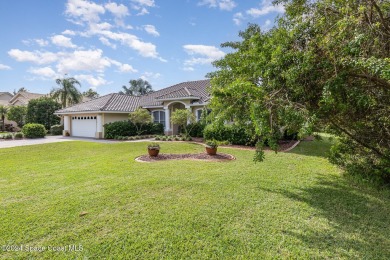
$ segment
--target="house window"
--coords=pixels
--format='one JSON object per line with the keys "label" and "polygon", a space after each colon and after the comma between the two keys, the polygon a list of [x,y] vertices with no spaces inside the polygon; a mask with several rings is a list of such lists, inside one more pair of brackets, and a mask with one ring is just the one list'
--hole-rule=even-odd
{"label": "house window", "polygon": [[153,112],[152,112],[154,123],[161,123],[165,128],[165,112],[163,111],[155,111]]}
{"label": "house window", "polygon": [[[197,109],[196,112],[196,119],[198,123],[202,118],[202,115],[205,110],[205,108],[201,108],[203,109]],[[211,110],[209,109],[207,109],[207,115],[211,113]]]}

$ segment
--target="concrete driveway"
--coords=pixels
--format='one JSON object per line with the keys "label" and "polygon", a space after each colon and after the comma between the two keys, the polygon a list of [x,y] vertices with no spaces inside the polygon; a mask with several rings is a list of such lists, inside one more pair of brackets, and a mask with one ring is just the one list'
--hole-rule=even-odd
{"label": "concrete driveway", "polygon": [[0,141],[0,149],[3,148],[7,148],[20,146],[33,145],[52,143],[60,142],[75,141],[85,141],[89,142],[108,143],[117,143],[117,141],[106,140],[100,139],[72,137],[56,136],[47,136],[44,138],[33,139],[13,140],[8,140]]}

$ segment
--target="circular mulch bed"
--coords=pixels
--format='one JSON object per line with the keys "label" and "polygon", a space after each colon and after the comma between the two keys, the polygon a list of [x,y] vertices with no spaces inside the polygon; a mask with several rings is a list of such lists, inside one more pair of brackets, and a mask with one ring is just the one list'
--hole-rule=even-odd
{"label": "circular mulch bed", "polygon": [[136,158],[135,160],[139,162],[154,162],[166,160],[181,160],[185,159],[190,160],[199,160],[204,161],[219,162],[223,162],[233,160],[236,158],[232,155],[223,153],[218,153],[215,155],[209,155],[206,153],[199,153],[197,154],[160,154],[156,157],[152,157],[148,155],[143,155]]}

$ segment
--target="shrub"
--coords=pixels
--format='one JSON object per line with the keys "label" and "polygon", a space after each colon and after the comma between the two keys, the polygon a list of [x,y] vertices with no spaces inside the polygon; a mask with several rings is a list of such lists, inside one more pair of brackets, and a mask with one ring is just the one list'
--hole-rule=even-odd
{"label": "shrub", "polygon": [[62,135],[63,129],[64,131],[64,126],[62,125],[53,125],[52,127],[51,125],[50,132],[53,135]]}
{"label": "shrub", "polygon": [[25,125],[24,125],[22,129],[22,132],[26,138],[40,138],[45,137],[46,133],[46,131],[45,127],[41,124],[30,123]]}
{"label": "shrub", "polygon": [[13,139],[13,135],[9,133],[5,134],[1,137],[4,139],[8,139],[7,140]]}
{"label": "shrub", "polygon": [[196,123],[189,124],[187,128],[189,129],[189,135],[193,137],[203,137],[203,133],[204,129],[206,126],[205,124],[200,122],[196,122]]}
{"label": "shrub", "polygon": [[[109,123],[104,125],[105,131],[105,138],[109,139],[113,139],[116,136],[133,136],[137,135],[137,129],[134,124],[130,121],[126,120],[128,121],[120,121]],[[156,123],[148,123],[143,126],[144,132],[146,134],[162,134],[164,129],[162,124]]]}
{"label": "shrub", "polygon": [[252,146],[256,143],[257,139],[256,135],[252,134],[253,133],[248,133],[249,131],[243,127],[236,125],[211,125],[206,126],[204,130],[204,138],[207,140],[228,141],[229,143],[237,145],[248,145]]}
{"label": "shrub", "polygon": [[17,132],[16,134],[15,132],[14,138],[17,139],[22,139],[24,136],[22,132]]}

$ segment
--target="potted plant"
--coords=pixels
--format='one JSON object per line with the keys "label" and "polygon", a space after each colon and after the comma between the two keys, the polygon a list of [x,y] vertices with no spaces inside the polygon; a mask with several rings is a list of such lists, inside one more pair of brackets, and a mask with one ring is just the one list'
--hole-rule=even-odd
{"label": "potted plant", "polygon": [[216,143],[218,142],[211,140],[213,141],[207,141],[205,146],[206,148],[206,150],[207,154],[212,155],[216,155],[217,151],[218,144]]}
{"label": "potted plant", "polygon": [[152,143],[148,145],[148,150],[149,156],[153,157],[157,157],[159,153],[160,147],[158,143]]}

